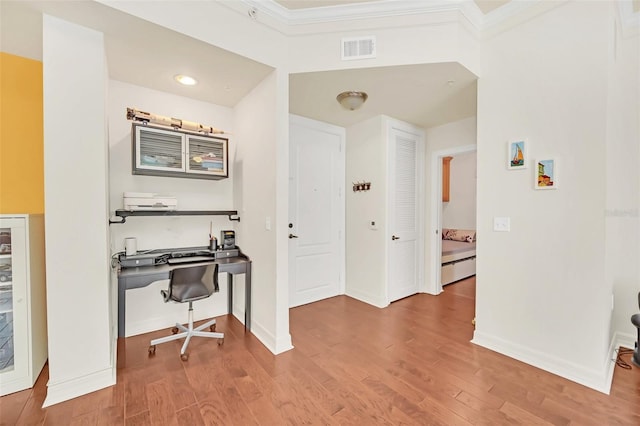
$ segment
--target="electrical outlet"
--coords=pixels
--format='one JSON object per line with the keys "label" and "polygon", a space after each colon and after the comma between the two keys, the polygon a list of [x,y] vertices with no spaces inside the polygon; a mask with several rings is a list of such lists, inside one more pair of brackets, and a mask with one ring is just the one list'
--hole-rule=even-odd
{"label": "electrical outlet", "polygon": [[494,217],[494,223],[493,230],[496,232],[510,232],[510,217]]}

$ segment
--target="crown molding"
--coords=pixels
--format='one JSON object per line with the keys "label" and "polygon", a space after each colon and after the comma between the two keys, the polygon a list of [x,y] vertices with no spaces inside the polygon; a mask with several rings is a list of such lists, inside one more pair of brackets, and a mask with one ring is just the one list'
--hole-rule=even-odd
{"label": "crown molding", "polygon": [[468,19],[471,24],[479,29],[482,24],[483,14],[475,3],[471,0],[435,0],[431,1],[417,0],[383,0],[367,3],[361,3],[290,10],[272,0],[240,0],[249,9],[255,9],[260,16],[264,14],[282,26],[299,26],[313,24],[350,21],[389,17],[396,17],[409,15],[428,14],[443,12],[459,12]]}
{"label": "crown molding", "polygon": [[[568,2],[569,0],[550,1],[542,0],[513,0],[485,15],[473,0],[389,0],[299,9],[288,9],[273,0],[237,0],[224,3],[242,13],[253,10],[256,12],[254,19],[286,35],[322,32],[317,25],[353,21],[361,22],[378,18],[389,18],[413,15],[435,15],[439,13],[456,12],[483,38],[489,38],[524,21]],[[625,34],[637,34],[640,30],[640,11],[634,12],[632,0],[616,0],[622,29]]]}
{"label": "crown molding", "polygon": [[490,38],[522,23],[528,20],[567,3],[572,0],[557,0],[553,1],[537,0],[511,0],[510,2],[495,10],[485,15],[482,23],[481,32],[484,39]]}

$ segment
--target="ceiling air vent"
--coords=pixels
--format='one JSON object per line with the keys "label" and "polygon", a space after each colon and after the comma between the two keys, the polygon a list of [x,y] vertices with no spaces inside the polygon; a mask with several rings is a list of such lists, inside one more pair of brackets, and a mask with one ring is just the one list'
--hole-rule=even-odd
{"label": "ceiling air vent", "polygon": [[359,59],[376,58],[376,41],[374,36],[365,36],[367,37],[349,38],[342,38],[342,60],[350,60]]}

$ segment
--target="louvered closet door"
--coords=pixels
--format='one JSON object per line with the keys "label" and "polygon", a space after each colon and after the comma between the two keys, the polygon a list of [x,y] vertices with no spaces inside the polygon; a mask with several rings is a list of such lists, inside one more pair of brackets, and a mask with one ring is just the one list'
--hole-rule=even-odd
{"label": "louvered closet door", "polygon": [[387,294],[389,303],[408,296],[418,292],[419,261],[418,256],[420,252],[419,245],[419,199],[418,195],[419,159],[421,136],[392,127],[389,132],[389,192],[388,196],[389,212],[389,252],[388,285]]}
{"label": "louvered closet door", "polygon": [[136,126],[136,137],[134,146],[136,151],[135,156],[136,168],[142,169],[164,171],[184,171],[185,167],[184,160],[184,151],[185,153],[184,140],[182,134],[154,128],[148,128],[144,126]]}

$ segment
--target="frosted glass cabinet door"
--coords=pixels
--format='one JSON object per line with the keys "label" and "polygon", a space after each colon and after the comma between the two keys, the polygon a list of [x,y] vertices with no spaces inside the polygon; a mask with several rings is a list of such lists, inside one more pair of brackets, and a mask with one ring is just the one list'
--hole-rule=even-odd
{"label": "frosted glass cabinet door", "polygon": [[17,391],[16,386],[23,386],[19,384],[29,375],[28,348],[28,321],[26,247],[25,220],[20,218],[7,219],[1,218],[0,223],[0,395]]}

